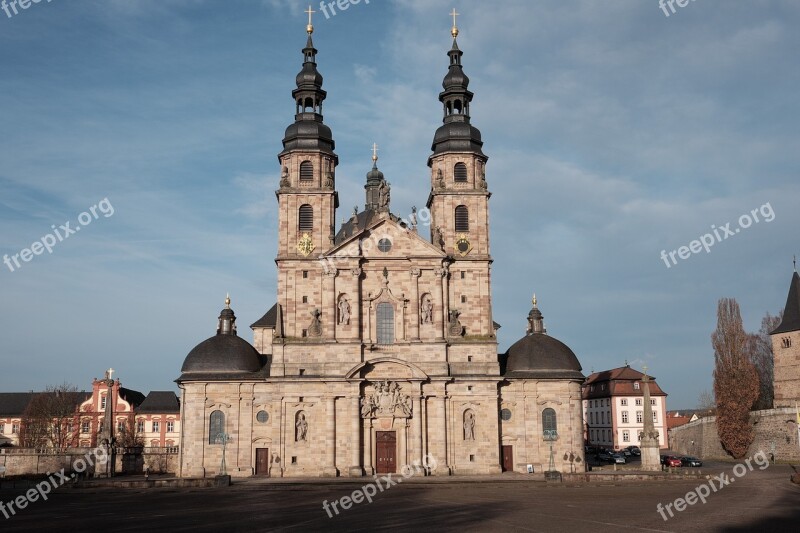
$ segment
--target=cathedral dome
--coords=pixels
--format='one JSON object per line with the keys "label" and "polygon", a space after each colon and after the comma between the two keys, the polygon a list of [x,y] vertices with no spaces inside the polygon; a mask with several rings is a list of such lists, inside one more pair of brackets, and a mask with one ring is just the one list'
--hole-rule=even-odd
{"label": "cathedral dome", "polygon": [[230,299],[226,297],[226,308],[221,311],[219,318],[219,326],[216,335],[202,342],[190,351],[185,359],[181,370],[182,374],[216,374],[251,373],[259,371],[262,367],[259,354],[253,346],[243,339],[237,336],[235,323],[236,317],[230,306]]}
{"label": "cathedral dome", "polygon": [[543,317],[537,306],[535,295],[532,309],[528,316],[529,324],[528,334],[511,346],[505,355],[505,377],[576,379],[583,380],[582,367],[573,351],[564,343],[546,334],[543,322]]}

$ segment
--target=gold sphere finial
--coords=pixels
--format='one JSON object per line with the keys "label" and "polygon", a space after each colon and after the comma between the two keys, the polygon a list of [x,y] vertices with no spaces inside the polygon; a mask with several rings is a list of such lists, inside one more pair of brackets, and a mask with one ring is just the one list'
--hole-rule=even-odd
{"label": "gold sphere finial", "polygon": [[226,297],[225,301],[226,309],[230,309],[231,300],[229,294],[230,293],[226,293]]}
{"label": "gold sphere finial", "polygon": [[373,143],[372,150],[373,150],[372,159],[374,163],[376,163],[378,159],[377,151],[378,153],[378,148],[376,143]]}
{"label": "gold sphere finial", "polygon": [[535,293],[533,294],[532,303],[535,308],[537,305],[537,298]]}
{"label": "gold sphere finial", "polygon": [[457,25],[457,18],[460,14],[456,12],[456,8],[453,8],[453,10],[451,14],[453,18],[453,26],[451,30],[451,35],[452,35],[454,39],[458,36],[459,32]]}
{"label": "gold sphere finial", "polygon": [[308,14],[307,34],[308,33],[309,35],[313,34],[314,28],[312,22],[312,14],[316,12],[312,10],[311,5],[309,5],[308,10],[304,12]]}

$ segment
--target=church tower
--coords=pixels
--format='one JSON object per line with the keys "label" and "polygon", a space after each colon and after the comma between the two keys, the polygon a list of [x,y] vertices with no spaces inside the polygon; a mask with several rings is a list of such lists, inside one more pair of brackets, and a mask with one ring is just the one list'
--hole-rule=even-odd
{"label": "church tower", "polygon": [[450,258],[450,312],[455,311],[466,328],[466,334],[494,338],[494,328],[491,315],[489,225],[488,203],[491,195],[486,182],[485,169],[488,158],[482,151],[481,133],[470,121],[470,107],[474,94],[468,90],[469,79],[462,69],[462,53],[457,44],[458,29],[455,24],[457,13],[453,10],[454,24],[452,29],[453,43],[449,53],[449,69],[443,81],[443,90],[438,97],[443,106],[443,124],[435,133],[428,165],[431,169],[431,189],[427,205],[431,212],[431,238],[434,245],[441,247]]}
{"label": "church tower", "polygon": [[800,402],[800,277],[795,269],[793,274],[782,321],[776,329],[771,333],[774,361],[774,408],[789,407],[794,407],[796,402]]}
{"label": "church tower", "polygon": [[296,78],[296,89],[291,92],[296,107],[295,122],[287,128],[283,140],[283,149],[278,156],[281,167],[280,187],[276,192],[279,206],[278,254],[276,260],[278,268],[278,304],[285,319],[285,335],[290,337],[321,336],[319,314],[314,315],[322,306],[320,295],[323,271],[316,258],[333,244],[335,216],[338,205],[338,195],[335,189],[335,168],[339,163],[331,130],[323,121],[322,108],[327,93],[322,89],[323,79],[317,69],[316,54],[312,39],[313,28],[309,12],[308,39],[303,52],[304,60],[302,69]]}

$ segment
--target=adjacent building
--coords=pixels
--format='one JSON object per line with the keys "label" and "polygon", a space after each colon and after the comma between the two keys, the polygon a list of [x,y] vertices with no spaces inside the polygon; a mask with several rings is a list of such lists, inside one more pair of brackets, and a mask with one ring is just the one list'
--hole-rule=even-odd
{"label": "adjacent building", "polygon": [[[584,383],[582,388],[584,427],[584,432],[587,444],[609,448],[618,449],[640,444],[640,432],[644,430],[644,407],[643,374],[627,366],[591,374]],[[661,448],[667,448],[666,405],[666,394],[657,383],[655,377],[649,376],[650,401],[654,427],[659,435],[659,444]]]}
{"label": "adjacent building", "polygon": [[800,277],[795,269],[792,277],[782,321],[775,330],[771,332],[774,362],[774,408],[795,407],[800,400]]}

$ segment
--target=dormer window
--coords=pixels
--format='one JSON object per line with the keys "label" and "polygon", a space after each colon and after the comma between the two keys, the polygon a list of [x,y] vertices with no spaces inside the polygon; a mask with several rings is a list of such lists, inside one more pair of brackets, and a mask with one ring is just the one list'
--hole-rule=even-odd
{"label": "dormer window", "polygon": [[638,382],[634,382],[634,388],[635,390],[639,390],[640,388],[640,383]]}

